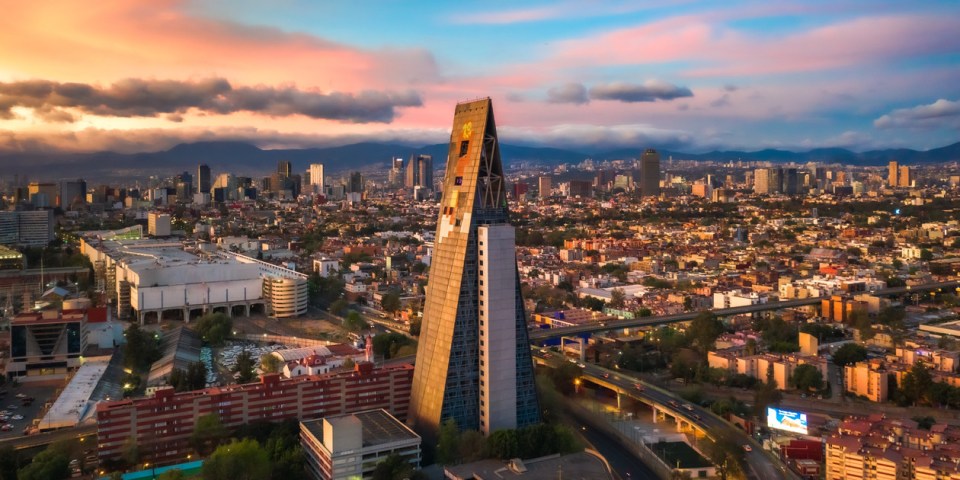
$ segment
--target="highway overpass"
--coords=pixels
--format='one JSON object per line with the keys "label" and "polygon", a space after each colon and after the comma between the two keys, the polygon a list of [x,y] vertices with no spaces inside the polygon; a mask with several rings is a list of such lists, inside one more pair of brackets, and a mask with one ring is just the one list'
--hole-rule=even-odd
{"label": "highway overpass", "polygon": [[[597,385],[611,390],[620,395],[624,395],[644,403],[652,408],[654,421],[664,421],[666,416],[674,417],[679,431],[692,429],[713,440],[719,432],[724,432],[728,438],[737,439],[741,445],[751,445],[752,450],[744,453],[748,477],[755,480],[782,479],[792,479],[797,478],[785,465],[762,451],[761,446],[746,433],[706,409],[688,402],[668,391],[641,381],[618,370],[610,370],[591,364],[583,364],[581,378]],[[567,361],[561,354],[545,354],[534,352],[534,360],[539,364],[554,367],[558,362]],[[642,389],[635,388],[638,384],[642,385]]]}
{"label": "highway overpass", "polygon": [[[595,323],[565,327],[545,329],[535,329],[530,331],[529,335],[531,343],[535,343],[550,339],[565,336],[570,336],[632,328],[658,326],[689,321],[699,315],[701,311],[668,315],[645,317],[627,320],[616,320],[603,323]],[[721,309],[704,310],[721,317],[800,307],[819,304],[825,297],[805,298]],[[885,288],[870,292],[863,292],[883,296],[908,294],[914,292],[925,292],[944,289],[951,290],[960,286],[960,280],[945,281],[913,286]]]}

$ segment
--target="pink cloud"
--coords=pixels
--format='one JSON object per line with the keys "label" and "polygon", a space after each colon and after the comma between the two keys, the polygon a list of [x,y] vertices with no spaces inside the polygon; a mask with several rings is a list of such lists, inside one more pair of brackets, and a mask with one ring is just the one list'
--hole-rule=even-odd
{"label": "pink cloud", "polygon": [[955,52],[960,45],[960,39],[955,32],[959,25],[957,19],[917,15],[909,16],[880,16],[857,18],[780,37],[770,38],[721,26],[716,18],[695,16],[679,17],[560,43],[550,63],[557,67],[567,66],[653,64],[669,62],[695,62],[705,65],[690,69],[685,74],[693,76],[731,76],[816,71],[854,67],[922,54]]}
{"label": "pink cloud", "polygon": [[220,76],[246,84],[275,84],[295,82],[315,88],[349,91],[383,87],[388,81],[395,89],[398,84],[414,85],[435,81],[438,76],[435,60],[429,52],[421,49],[360,49],[305,34],[191,16],[183,12],[180,0],[161,0],[146,2],[107,0],[91,4],[61,0],[45,2],[15,2],[6,6],[0,20],[0,56],[5,59],[0,75],[79,81],[110,81],[124,77],[189,78]]}

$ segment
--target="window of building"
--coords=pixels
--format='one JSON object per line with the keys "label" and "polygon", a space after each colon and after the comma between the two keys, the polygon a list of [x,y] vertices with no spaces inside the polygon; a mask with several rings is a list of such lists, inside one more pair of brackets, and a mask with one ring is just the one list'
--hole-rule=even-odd
{"label": "window of building", "polygon": [[469,145],[469,140],[465,140],[460,142],[460,151],[459,156],[465,156],[467,153]]}

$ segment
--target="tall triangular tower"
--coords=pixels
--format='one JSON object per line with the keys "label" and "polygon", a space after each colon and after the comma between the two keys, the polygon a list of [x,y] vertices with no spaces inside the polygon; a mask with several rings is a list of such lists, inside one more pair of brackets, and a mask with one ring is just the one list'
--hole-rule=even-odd
{"label": "tall triangular tower", "polygon": [[456,105],[433,256],[430,270],[412,390],[409,418],[412,425],[428,442],[436,439],[440,423],[453,418],[460,430],[473,429],[488,434],[498,429],[523,427],[539,422],[540,418],[532,361],[517,270],[513,227],[509,225],[505,182],[491,100],[487,98]]}

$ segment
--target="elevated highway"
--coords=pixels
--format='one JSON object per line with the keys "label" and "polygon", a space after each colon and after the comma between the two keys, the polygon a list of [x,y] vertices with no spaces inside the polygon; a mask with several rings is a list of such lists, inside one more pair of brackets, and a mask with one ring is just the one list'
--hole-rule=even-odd
{"label": "elevated highway", "polygon": [[[532,343],[565,336],[570,336],[632,328],[658,326],[690,321],[703,311],[697,311],[668,315],[645,317],[628,320],[620,320],[603,323],[596,323],[548,329],[537,329],[530,331],[529,336]],[[825,297],[812,297],[814,298],[798,299],[719,309],[702,310],[711,312],[717,316],[731,316],[776,310],[794,308],[819,304]],[[937,290],[952,289],[960,287],[960,279],[943,282],[938,282],[914,286],[884,288],[871,292],[863,292],[883,296],[908,294],[914,292],[925,292]]]}
{"label": "elevated highway", "polygon": [[[700,406],[689,403],[670,392],[649,384],[618,371],[610,370],[591,364],[584,364],[581,378],[616,392],[620,402],[620,395],[624,395],[648,405],[653,409],[653,422],[665,421],[667,416],[675,419],[678,431],[693,431],[712,440],[721,432],[728,438],[737,439],[741,445],[750,445],[753,450],[744,453],[748,477],[755,480],[782,479],[795,479],[796,477],[785,465],[762,451],[761,446],[745,432]],[[563,361],[557,353],[548,358],[542,353],[534,352],[534,361],[541,365],[554,366]],[[637,385],[643,387],[638,390]]]}

